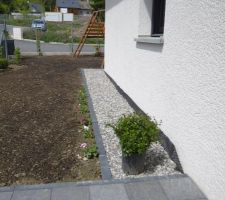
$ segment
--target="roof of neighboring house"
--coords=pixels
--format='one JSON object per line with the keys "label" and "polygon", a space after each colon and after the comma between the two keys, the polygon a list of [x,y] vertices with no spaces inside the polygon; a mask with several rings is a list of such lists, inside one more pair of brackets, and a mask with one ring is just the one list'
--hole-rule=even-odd
{"label": "roof of neighboring house", "polygon": [[56,6],[62,8],[72,8],[87,9],[91,9],[90,5],[89,4],[86,0],[56,0]]}
{"label": "roof of neighboring house", "polygon": [[30,10],[32,13],[41,13],[42,11],[42,6],[40,4],[36,3],[31,3],[29,4]]}

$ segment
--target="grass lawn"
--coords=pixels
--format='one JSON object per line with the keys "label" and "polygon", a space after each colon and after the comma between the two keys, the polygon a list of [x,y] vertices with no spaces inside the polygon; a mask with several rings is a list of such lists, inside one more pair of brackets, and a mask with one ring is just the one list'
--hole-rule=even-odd
{"label": "grass lawn", "polygon": [[79,104],[80,93],[82,80],[80,74],[80,68],[98,68],[101,64],[103,58],[91,57],[83,57],[76,59],[66,56],[56,56],[54,57],[37,57],[27,58],[22,61],[23,66],[15,70],[9,70],[4,72],[0,72],[0,134],[0,186],[19,184],[25,184],[46,183],[68,181],[91,180],[100,179],[100,170],[98,158],[88,159],[84,159],[84,153],[80,146],[84,141],[89,146],[95,143],[94,138],[84,136],[82,122],[84,118],[82,111],[83,109]]}
{"label": "grass lawn", "polygon": [[[89,21],[89,17],[75,17],[73,23],[67,22],[62,23],[60,22],[47,22],[47,26],[48,30],[46,32],[42,32],[41,35],[41,40],[48,43],[49,42],[54,42],[71,43],[72,41],[72,36],[70,35],[73,35],[73,43],[79,43],[81,37],[84,32],[87,25]],[[31,27],[31,25],[33,18],[29,17],[22,19],[16,19],[10,18],[7,20],[7,24],[9,25],[22,26],[27,27]],[[30,39],[34,40],[36,39],[35,34],[35,32],[31,29],[27,30],[25,30],[23,34],[24,39]],[[91,44],[95,44],[99,43],[102,44],[104,43],[104,39],[88,38],[87,43]]]}
{"label": "grass lawn", "polygon": [[[71,28],[71,24],[65,24],[49,22],[47,24],[48,30],[45,32],[41,32],[41,35],[40,40],[45,42],[47,43],[52,42],[71,43],[79,43],[81,37],[80,35],[76,35],[76,33],[73,33],[73,42],[72,39]],[[31,29],[29,30],[24,31],[23,36],[24,39],[28,39],[35,40],[36,38],[34,30]],[[91,44],[103,44],[104,42],[105,41],[101,38],[97,39],[98,38],[87,38],[86,43]],[[75,26],[79,26],[72,29],[76,29],[84,28],[80,26],[82,25],[77,25]]]}

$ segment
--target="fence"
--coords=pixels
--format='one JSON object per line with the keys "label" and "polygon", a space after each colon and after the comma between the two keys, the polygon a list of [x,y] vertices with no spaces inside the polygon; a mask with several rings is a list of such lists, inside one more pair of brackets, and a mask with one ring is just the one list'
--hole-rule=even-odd
{"label": "fence", "polygon": [[[47,31],[40,33],[40,40],[46,43],[52,42],[65,43],[69,44],[74,43],[79,43],[82,36],[90,20],[89,16],[83,16],[74,15],[72,23],[69,20],[72,20],[71,15],[64,15],[64,19],[70,22],[59,22],[51,21],[47,22]],[[19,40],[27,39],[28,40],[36,40],[35,30],[31,28],[32,20],[36,19],[41,17],[30,15],[22,16],[18,18],[18,15],[16,19],[11,15],[0,15],[0,33],[4,26],[4,21],[6,21],[7,26],[7,30],[9,34],[9,38]],[[105,40],[96,38],[88,38],[86,43],[93,44],[103,44]],[[50,13],[52,14],[48,15],[54,19],[54,13]]]}
{"label": "fence", "polygon": [[72,22],[74,17],[75,16],[71,13],[67,13],[53,12],[45,12],[45,19],[46,21],[59,22]]}

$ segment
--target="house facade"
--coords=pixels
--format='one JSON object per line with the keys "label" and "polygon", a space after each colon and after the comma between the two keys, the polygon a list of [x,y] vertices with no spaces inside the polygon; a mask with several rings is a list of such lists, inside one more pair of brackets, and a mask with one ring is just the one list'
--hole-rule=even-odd
{"label": "house facade", "polygon": [[63,13],[72,13],[76,15],[83,15],[90,14],[91,12],[91,8],[89,2],[89,0],[56,0],[56,6],[55,11]]}
{"label": "house facade", "polygon": [[35,3],[29,3],[29,8],[31,13],[41,14],[44,10],[44,9],[41,4]]}
{"label": "house facade", "polygon": [[185,173],[189,175],[206,195],[212,200],[225,200],[225,73],[225,5],[223,1],[219,0],[212,1],[208,0],[189,1],[185,0],[106,0],[106,12],[105,65],[105,71],[130,98],[147,114],[155,117],[158,121],[162,120],[161,130],[167,135],[176,147],[179,158]]}

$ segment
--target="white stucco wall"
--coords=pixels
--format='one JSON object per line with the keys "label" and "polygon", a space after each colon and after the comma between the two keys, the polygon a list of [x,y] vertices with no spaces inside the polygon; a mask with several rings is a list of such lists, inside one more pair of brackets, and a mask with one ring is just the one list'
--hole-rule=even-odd
{"label": "white stucco wall", "polygon": [[171,0],[167,1],[166,7],[164,41],[164,45],[145,44],[137,43],[133,40],[142,32],[147,33],[149,29],[140,24],[148,25],[148,19],[141,19],[142,15],[139,10],[141,1],[144,3],[150,0],[106,0],[106,9],[105,70],[117,83],[145,112],[159,120],[162,120],[162,130],[172,141],[176,146],[179,156],[185,172],[191,177],[208,197],[213,200],[225,200],[225,3],[221,0]]}

